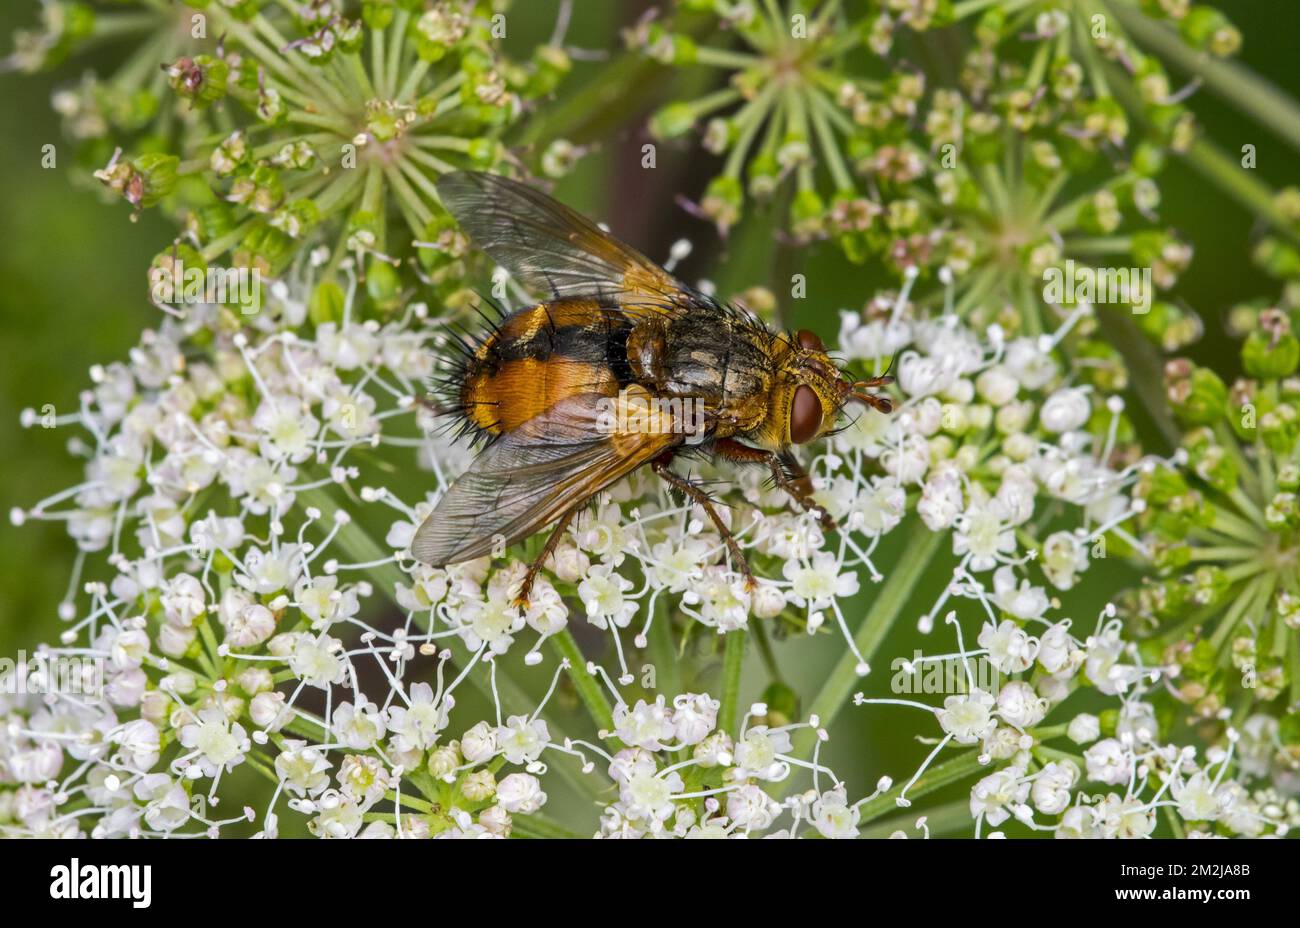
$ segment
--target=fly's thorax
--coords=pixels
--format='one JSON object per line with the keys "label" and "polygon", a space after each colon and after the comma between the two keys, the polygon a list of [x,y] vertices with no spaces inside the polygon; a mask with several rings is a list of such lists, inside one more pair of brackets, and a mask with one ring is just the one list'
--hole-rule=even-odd
{"label": "fly's thorax", "polygon": [[770,386],[773,369],[762,330],[743,323],[725,313],[696,312],[674,320],[665,329],[662,351],[663,386],[667,393],[700,397],[716,407],[740,416],[755,402],[760,402]]}

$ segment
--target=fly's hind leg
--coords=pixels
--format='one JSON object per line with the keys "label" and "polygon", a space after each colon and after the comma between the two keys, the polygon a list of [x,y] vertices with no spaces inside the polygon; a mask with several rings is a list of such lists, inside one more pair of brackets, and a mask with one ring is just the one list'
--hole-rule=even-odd
{"label": "fly's hind leg", "polygon": [[673,472],[669,466],[671,455],[663,455],[651,462],[651,469],[662,479],[701,507],[715,525],[730,553],[734,565],[745,579],[746,590],[752,591],[757,588],[757,583],[742,549],[721,517],[708,493],[687,479]]}
{"label": "fly's hind leg", "polygon": [[837,525],[828,511],[813,499],[813,487],[811,478],[792,457],[783,457],[775,452],[753,448],[731,439],[720,439],[715,446],[715,451],[724,458],[740,463],[750,463],[763,464],[769,467],[775,485],[785,491],[800,507],[817,515],[823,531],[837,531]]}
{"label": "fly's hind leg", "polygon": [[585,503],[570,509],[561,515],[547,539],[541,550],[528,567],[523,579],[518,593],[513,601],[513,605],[524,612],[529,608],[531,591],[537,576],[548,558],[553,554],[569,525]]}

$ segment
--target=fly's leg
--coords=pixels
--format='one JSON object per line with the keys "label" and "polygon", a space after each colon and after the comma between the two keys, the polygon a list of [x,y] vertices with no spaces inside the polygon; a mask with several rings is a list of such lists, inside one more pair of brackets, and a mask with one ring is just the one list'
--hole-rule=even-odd
{"label": "fly's leg", "polygon": [[703,490],[690,481],[673,472],[668,465],[672,456],[662,456],[651,462],[651,468],[659,477],[700,506],[713,522],[730,552],[733,563],[745,579],[746,590],[751,591],[757,588],[757,582],[750,568],[746,557],[714,505],[712,498]]}
{"label": "fly's leg", "polygon": [[570,509],[561,515],[554,528],[539,553],[528,567],[513,605],[524,612],[529,608],[531,591],[537,576],[548,558],[553,554],[569,525],[585,503]]}
{"label": "fly's leg", "polygon": [[775,485],[785,491],[800,507],[817,515],[823,531],[837,531],[837,526],[829,512],[812,498],[813,488],[811,478],[792,457],[783,457],[775,452],[753,448],[725,437],[716,443],[715,450],[722,457],[740,463],[750,463],[763,464],[769,467]]}

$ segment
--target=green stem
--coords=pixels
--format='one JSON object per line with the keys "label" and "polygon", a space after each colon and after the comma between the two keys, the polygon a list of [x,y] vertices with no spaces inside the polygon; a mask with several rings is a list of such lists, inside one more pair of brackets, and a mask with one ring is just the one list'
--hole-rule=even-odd
{"label": "green stem", "polygon": [[568,672],[582,702],[607,739],[613,739],[612,733],[615,726],[612,710],[599,683],[587,668],[587,662],[567,628],[548,639],[560,656],[568,661]]}
{"label": "green stem", "polygon": [[1242,167],[1240,161],[1227,155],[1204,138],[1198,138],[1184,155],[1187,161],[1245,207],[1268,222],[1275,229],[1295,242],[1300,242],[1300,234],[1293,223],[1277,208],[1273,192],[1266,184],[1256,179],[1250,171]]}
{"label": "green stem", "polygon": [[570,830],[538,813],[533,813],[523,817],[515,818],[512,822],[512,833],[526,838],[545,839],[582,839],[586,836]]}
{"label": "green stem", "polygon": [[[945,835],[973,827],[969,799],[960,799],[923,812],[927,827],[932,836]],[[861,831],[860,838],[887,838],[898,830],[909,834],[918,827],[916,823],[921,814],[914,812],[891,817],[878,822]]]}
{"label": "green stem", "polygon": [[[915,523],[902,548],[901,560],[891,572],[861,623],[855,636],[855,643],[864,660],[869,662],[901,613],[910,595],[938,550],[945,534],[931,531],[920,523]],[[830,726],[859,679],[857,671],[858,658],[846,649],[811,704],[808,714],[817,716],[821,727]],[[817,735],[810,729],[799,729],[794,738],[793,755],[801,759],[808,759]]]}
{"label": "green stem", "polygon": [[744,658],[747,641],[747,632],[743,630],[735,630],[726,634],[725,638],[721,703],[718,720],[719,730],[738,735],[734,730],[736,722]]}
{"label": "green stem", "polygon": [[1207,86],[1264,125],[1270,128],[1296,148],[1300,150],[1300,103],[1271,83],[1233,61],[1216,58],[1203,51],[1189,47],[1174,28],[1145,15],[1131,5],[1104,0],[1105,4],[1132,36],[1183,71],[1202,79]]}
{"label": "green stem", "polygon": [[681,673],[673,637],[671,620],[667,608],[667,596],[661,595],[655,605],[655,613],[650,631],[649,640],[650,655],[655,670],[657,689],[671,699],[682,691]]}
{"label": "green stem", "polygon": [[[933,767],[920,777],[908,790],[908,799],[912,800],[971,775],[981,769],[978,750],[972,750]],[[902,793],[903,783],[890,789],[880,796],[863,804],[860,808],[861,822],[870,822],[897,807],[896,799]]]}

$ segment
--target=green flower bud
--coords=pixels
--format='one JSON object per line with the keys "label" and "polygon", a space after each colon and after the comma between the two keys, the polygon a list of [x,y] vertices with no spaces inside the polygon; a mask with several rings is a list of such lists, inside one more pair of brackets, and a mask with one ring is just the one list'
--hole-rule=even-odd
{"label": "green flower bud", "polygon": [[1176,416],[1186,424],[1210,424],[1221,418],[1224,414],[1227,401],[1227,388],[1217,374],[1206,368],[1198,367],[1184,359],[1174,359],[1165,364],[1165,392]]}
{"label": "green flower bud", "polygon": [[385,28],[393,21],[394,11],[391,0],[364,0],[362,7],[362,19],[370,29],[377,31]]}
{"label": "green flower bud", "polygon": [[1198,6],[1189,11],[1180,24],[1180,31],[1184,39],[1194,48],[1206,50],[1219,57],[1226,57],[1234,54],[1241,46],[1241,34],[1220,10],[1207,6]]}
{"label": "green flower bud", "polygon": [[1223,447],[1216,444],[1209,444],[1192,454],[1190,463],[1196,474],[1211,487],[1225,494],[1235,489],[1240,475],[1235,458],[1229,455]]}
{"label": "green flower bud", "polygon": [[1299,511],[1297,505],[1297,497],[1295,493],[1279,492],[1274,495],[1265,508],[1264,515],[1265,523],[1270,530],[1279,532],[1295,525]]}
{"label": "green flower bud", "polygon": [[303,239],[320,222],[320,212],[314,201],[304,198],[289,203],[279,208],[268,221],[271,226],[296,240]]}
{"label": "green flower bud", "polygon": [[1289,457],[1292,453],[1296,443],[1297,436],[1300,432],[1300,424],[1295,407],[1289,404],[1282,404],[1259,417],[1259,427],[1260,437],[1268,448],[1280,456]]}
{"label": "green flower bud", "polygon": [[1148,313],[1135,316],[1134,320],[1142,332],[1165,351],[1176,351],[1199,339],[1203,331],[1203,324],[1198,316],[1187,312],[1177,305],[1164,301],[1153,301]]}
{"label": "green flower bud", "polygon": [[766,153],[760,153],[751,160],[748,167],[748,188],[751,195],[758,200],[765,200],[772,196],[780,182],[781,173],[779,165],[773,155]]}
{"label": "green flower bud", "polygon": [[1289,243],[1273,236],[1266,236],[1253,248],[1252,259],[1267,273],[1276,278],[1290,278],[1300,276],[1300,251]]}
{"label": "green flower bud", "polygon": [[529,97],[534,99],[548,96],[554,93],[560,83],[572,70],[572,61],[565,49],[552,45],[544,45],[536,49],[533,55],[533,71],[524,85],[523,90]]}
{"label": "green flower bud", "polygon": [[390,262],[372,254],[366,265],[366,291],[377,307],[386,314],[390,312],[400,304],[402,288],[402,281],[396,270]]}
{"label": "green flower bud", "polygon": [[490,799],[496,792],[496,781],[490,770],[476,770],[468,773],[463,776],[459,785],[460,792],[464,797],[472,802],[481,802]]}
{"label": "green flower bud", "polygon": [[1210,606],[1223,602],[1228,598],[1231,582],[1222,568],[1212,565],[1204,565],[1197,568],[1189,579],[1189,600],[1198,607]]}
{"label": "green flower bud", "polygon": [[679,137],[689,132],[694,125],[696,117],[694,107],[685,102],[673,102],[661,108],[652,115],[649,126],[652,137],[658,140],[665,140]]}
{"label": "green flower bud", "polygon": [[196,108],[203,109],[225,97],[230,68],[225,60],[207,55],[200,55],[193,58],[186,56],[178,59],[165,69],[171,87],[178,95],[187,100]]}
{"label": "green flower bud", "polygon": [[1279,379],[1290,376],[1300,364],[1300,342],[1292,332],[1289,317],[1275,309],[1266,309],[1259,315],[1259,327],[1248,335],[1242,349],[1242,359],[1245,370],[1252,376],[1264,379]]}
{"label": "green flower bud", "polygon": [[119,193],[137,210],[155,205],[172,191],[176,184],[176,172],[179,165],[179,157],[158,153],[146,153],[128,161],[120,160],[116,154],[106,167],[96,172],[94,176],[113,190]]}
{"label": "green flower bud", "polygon": [[700,205],[705,215],[724,231],[730,228],[739,220],[743,198],[743,192],[738,178],[722,175],[710,182]]}
{"label": "green flower bud", "polygon": [[797,192],[791,206],[791,231],[798,240],[809,240],[824,232],[826,211],[825,204],[815,190],[805,189]]}
{"label": "green flower bud", "polygon": [[1162,171],[1165,161],[1165,151],[1159,146],[1145,141],[1138,144],[1132,156],[1131,167],[1137,173],[1145,177],[1154,177]]}
{"label": "green flower bud", "polygon": [[316,326],[329,322],[340,324],[344,318],[345,295],[342,289],[335,281],[323,281],[314,288],[308,301],[308,317]]}

